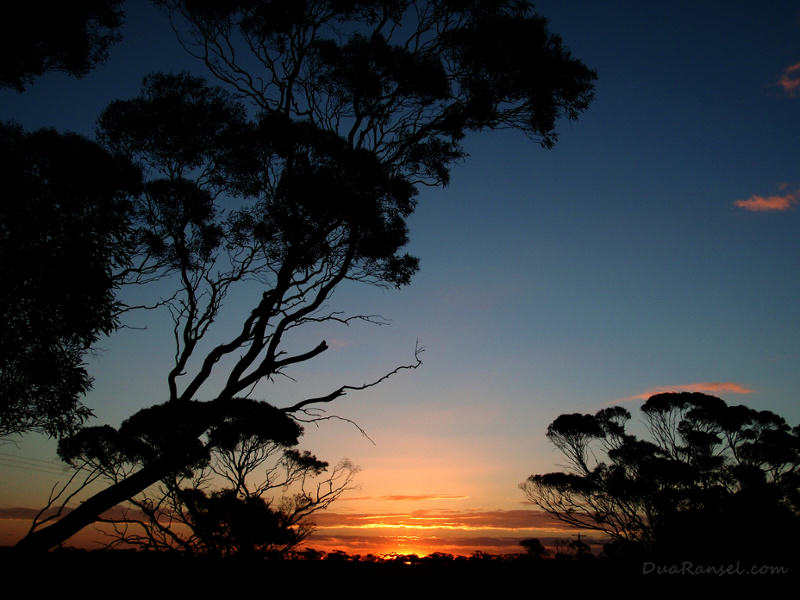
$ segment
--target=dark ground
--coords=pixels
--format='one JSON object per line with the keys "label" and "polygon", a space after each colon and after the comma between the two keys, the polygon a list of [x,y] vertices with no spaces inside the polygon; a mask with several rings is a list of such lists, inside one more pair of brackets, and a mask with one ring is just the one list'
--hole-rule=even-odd
{"label": "dark ground", "polygon": [[[674,590],[708,591],[717,594],[724,590],[765,592],[787,587],[795,593],[798,576],[797,560],[783,565],[754,565],[765,574],[749,574],[750,564],[713,565],[717,574],[700,575],[698,571],[712,566],[683,563],[661,564],[604,560],[520,560],[511,562],[491,560],[463,560],[416,564],[294,560],[276,561],[233,559],[190,558],[162,553],[115,551],[107,552],[63,551],[25,555],[4,547],[0,552],[0,566],[6,585],[15,580],[23,583],[24,589],[53,590],[59,592],[75,591],[89,597],[125,597],[158,591],[157,597],[191,593],[204,597],[227,590],[226,596],[254,592],[264,596],[325,598],[329,596],[362,598],[404,595],[453,595],[529,598],[555,590],[563,594],[602,592],[625,596],[629,593]],[[784,567],[783,574],[765,573],[772,567]]]}

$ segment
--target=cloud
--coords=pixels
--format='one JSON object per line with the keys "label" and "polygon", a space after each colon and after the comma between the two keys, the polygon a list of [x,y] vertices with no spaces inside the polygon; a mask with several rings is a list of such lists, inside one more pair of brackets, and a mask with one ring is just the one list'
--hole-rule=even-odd
{"label": "cloud", "polygon": [[[469,555],[476,549],[498,554],[520,552],[519,540],[530,537],[537,537],[547,546],[551,540],[573,536],[577,530],[567,526],[540,510],[451,510],[441,509],[378,514],[344,514],[325,511],[314,514],[315,532],[305,541],[304,546],[328,552],[337,549],[360,554],[413,553],[420,555],[438,552]],[[39,510],[29,508],[0,508],[0,541],[13,544],[27,532],[28,522]],[[103,524],[98,529],[86,528],[84,538],[71,538],[70,544],[78,547],[93,548],[106,541]],[[123,513],[115,510],[105,514],[106,517],[122,517]],[[589,543],[592,534],[586,531],[583,538]]]}
{"label": "cloud", "polygon": [[782,195],[764,196],[754,195],[745,200],[738,200],[734,202],[735,205],[746,210],[754,212],[779,211],[784,211],[788,210],[795,204],[800,203],[800,194],[795,192]]}
{"label": "cloud", "polygon": [[382,514],[348,514],[328,512],[317,514],[314,519],[316,527],[321,530],[342,529],[377,530],[395,529],[410,530],[445,530],[466,532],[471,531],[498,531],[511,532],[541,528],[550,530],[564,527],[547,514],[538,510],[497,510],[485,511],[421,510],[408,513]]}
{"label": "cloud", "polygon": [[343,499],[341,500],[356,500],[360,501],[367,500],[396,501],[412,501],[435,500],[456,500],[467,499],[469,496],[457,495],[433,494],[428,494],[426,495],[390,495],[374,497],[355,497]]}
{"label": "cloud", "polygon": [[[479,550],[496,554],[521,554],[525,550],[519,545],[520,537],[481,536],[459,537],[446,535],[438,537],[353,535],[346,534],[332,535],[316,532],[306,540],[305,545],[322,551],[342,550],[351,554],[368,554],[383,555],[392,553],[403,554],[413,553],[422,556],[438,552],[464,556]],[[546,547],[552,547],[557,543],[565,539],[573,539],[574,531],[565,529],[562,533],[538,537]],[[602,543],[608,541],[598,535],[584,534],[581,538],[599,553]]]}
{"label": "cloud", "polygon": [[[579,531],[557,521],[542,511],[529,509],[525,510],[465,510],[415,511],[409,514],[390,515],[319,513],[315,516],[316,531],[306,541],[307,546],[328,551],[338,549],[353,553],[414,553],[421,555],[439,552],[467,555],[477,549],[494,553],[522,552],[519,542],[523,538],[537,537],[546,545],[556,539],[570,538]],[[599,546],[603,542],[602,535],[584,531],[584,541]]]}
{"label": "cloud", "polygon": [[[10,508],[6,508],[0,509],[0,519],[10,519],[31,520],[35,518],[40,511],[36,509],[17,507]],[[49,516],[48,513],[42,516]]]}
{"label": "cloud", "polygon": [[702,382],[689,384],[670,386],[664,386],[653,388],[643,393],[631,396],[614,401],[613,404],[637,400],[647,400],[653,395],[661,393],[674,392],[697,392],[717,394],[748,394],[755,391],[740,384],[733,382]]}
{"label": "cloud", "polygon": [[788,95],[793,96],[800,94],[800,63],[798,63],[788,67],[784,70],[778,83],[781,87]]}

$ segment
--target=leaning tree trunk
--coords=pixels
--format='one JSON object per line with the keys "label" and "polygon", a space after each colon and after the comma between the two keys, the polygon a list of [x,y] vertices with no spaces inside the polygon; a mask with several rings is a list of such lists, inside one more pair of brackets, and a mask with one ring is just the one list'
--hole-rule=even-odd
{"label": "leaning tree trunk", "polygon": [[95,522],[99,515],[139,493],[150,486],[158,482],[165,474],[163,464],[155,463],[144,467],[132,475],[108,487],[94,495],[54,523],[43,528],[31,532],[15,545],[17,549],[28,551],[47,551],[60,544],[85,527]]}

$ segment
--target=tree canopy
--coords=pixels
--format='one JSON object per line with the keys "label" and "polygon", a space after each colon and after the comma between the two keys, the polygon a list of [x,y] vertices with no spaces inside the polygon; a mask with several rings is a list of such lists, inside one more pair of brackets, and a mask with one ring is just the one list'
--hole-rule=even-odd
{"label": "tree canopy", "polygon": [[412,181],[437,185],[447,182],[449,165],[465,156],[461,144],[466,132],[502,128],[518,129],[549,147],[557,141],[556,124],[559,118],[575,119],[592,102],[595,73],[573,57],[529,2],[512,0],[423,1],[397,0],[270,1],[249,0],[225,5],[207,0],[159,0],[175,17],[183,17],[190,28],[183,45],[204,61],[212,74],[252,101],[261,110],[311,122],[318,128],[341,137],[352,149],[368,149],[382,162]]}
{"label": "tree canopy", "polygon": [[609,547],[610,553],[648,553],[665,557],[695,558],[756,557],[788,558],[795,535],[800,531],[800,425],[791,429],[780,415],[739,406],[729,406],[719,398],[699,393],[680,392],[653,395],[642,407],[648,439],[641,439],[625,431],[631,413],[619,406],[603,409],[594,415],[570,414],[560,416],[548,427],[547,436],[568,460],[569,471],[534,475],[521,485],[528,500],[561,521],[577,527],[598,530],[610,536],[616,542]]}
{"label": "tree canopy", "polygon": [[73,432],[91,413],[80,401],[92,383],[83,363],[85,354],[101,334],[108,334],[117,327],[121,306],[115,296],[119,274],[129,267],[133,252],[130,228],[133,195],[139,194],[140,172],[124,159],[113,156],[93,142],[75,134],[61,134],[49,129],[25,134],[19,126],[1,124],[0,129],[0,154],[6,190],[0,213],[0,316],[4,325],[0,337],[0,438],[36,430],[57,437]]}
{"label": "tree canopy", "polygon": [[12,87],[21,92],[37,77],[48,71],[61,71],[77,77],[83,76],[107,57],[109,47],[120,39],[118,31],[123,22],[122,0],[82,0],[78,2],[53,2],[37,0],[29,0],[24,2],[9,2],[4,4],[3,19],[0,26],[0,87]]}
{"label": "tree canopy", "polygon": [[[408,239],[406,220],[413,210],[418,186],[446,184],[453,161],[465,158],[461,143],[467,132],[513,127],[551,147],[558,117],[575,118],[591,101],[594,73],[569,53],[527,2],[476,0],[468,2],[301,2],[281,0],[270,2],[164,2],[174,18],[185,17],[190,35],[185,47],[198,53],[223,88],[189,75],[154,74],[147,78],[138,97],[112,103],[99,119],[98,138],[108,151],[141,167],[145,180],[136,208],[135,230],[144,272],[173,285],[174,293],[158,301],[170,311],[174,326],[174,362],[167,371],[167,402],[136,414],[119,428],[88,429],[61,443],[62,457],[105,476],[109,485],[53,524],[36,529],[19,546],[47,549],[96,519],[104,511],[159,484],[186,509],[213,510],[236,496],[239,508],[261,506],[258,501],[227,492],[188,495],[192,478],[225,450],[218,434],[221,424],[235,418],[239,400],[299,363],[310,361],[328,349],[325,341],[303,350],[290,343],[297,328],[316,324],[374,320],[368,316],[325,311],[325,302],[343,281],[383,286],[407,285],[419,263],[402,250]],[[270,420],[300,424],[325,418],[318,407],[352,391],[368,389],[401,369],[419,366],[419,347],[413,361],[362,385],[335,387],[321,396],[294,399],[279,408],[265,400],[251,400]],[[238,330],[216,345],[205,345],[231,291],[254,284],[259,288]],[[99,448],[79,440],[106,439]],[[203,521],[190,516],[188,521],[204,530]]]}

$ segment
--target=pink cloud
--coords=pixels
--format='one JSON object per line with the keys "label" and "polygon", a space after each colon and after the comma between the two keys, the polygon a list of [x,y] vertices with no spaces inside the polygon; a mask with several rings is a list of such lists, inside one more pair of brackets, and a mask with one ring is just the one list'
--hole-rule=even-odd
{"label": "pink cloud", "polygon": [[696,392],[716,394],[748,394],[755,391],[740,384],[733,382],[702,382],[689,384],[670,386],[664,386],[653,388],[643,393],[623,398],[613,403],[625,402],[637,400],[646,400],[655,394],[671,392]]}
{"label": "pink cloud", "polygon": [[789,209],[795,204],[800,203],[800,195],[797,193],[787,193],[783,195],[764,196],[754,195],[745,200],[738,200],[734,202],[735,205],[746,210],[754,212],[777,211],[784,211]]}
{"label": "pink cloud", "polygon": [[797,95],[800,91],[800,63],[798,63],[785,68],[781,77],[778,82],[778,83],[786,93],[792,96]]}

